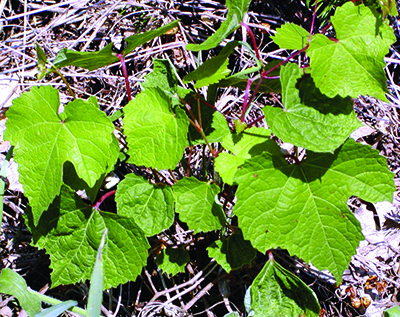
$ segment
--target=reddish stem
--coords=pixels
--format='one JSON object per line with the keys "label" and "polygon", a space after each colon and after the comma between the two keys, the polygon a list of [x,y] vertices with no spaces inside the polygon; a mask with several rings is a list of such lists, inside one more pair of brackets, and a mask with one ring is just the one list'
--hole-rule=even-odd
{"label": "reddish stem", "polygon": [[253,121],[248,124],[247,127],[249,128],[255,124],[256,123],[262,120],[263,118],[264,120],[264,115],[261,115],[261,116],[257,118]]}
{"label": "reddish stem", "polygon": [[267,249],[267,254],[270,261],[273,262],[274,260],[273,254],[271,249],[269,249],[268,251]]}
{"label": "reddish stem", "polygon": [[245,91],[244,100],[242,108],[242,112],[241,119],[240,117],[241,122],[245,122],[245,114],[247,110],[249,102],[249,94],[251,86],[254,80],[252,79],[248,79]]}
{"label": "reddish stem", "polygon": [[132,100],[130,88],[128,77],[128,75],[126,65],[124,58],[124,55],[122,54],[117,53],[116,55],[119,59],[121,63],[123,73],[125,81],[127,93],[128,99],[128,101]]}
{"label": "reddish stem", "polygon": [[259,51],[256,42],[254,34],[249,26],[243,22],[242,21],[241,25],[246,28],[251,38],[254,49],[256,56],[257,59],[261,61]]}
{"label": "reddish stem", "polygon": [[321,31],[320,33],[323,34],[327,33],[326,32],[330,27],[332,25],[330,21]]}
{"label": "reddish stem", "polygon": [[100,206],[104,200],[113,195],[114,195],[116,191],[114,190],[111,191],[106,193],[102,196],[101,197],[93,206],[92,208],[94,209],[99,210]]}
{"label": "reddish stem", "polygon": [[313,32],[315,20],[317,7],[318,3],[318,0],[316,0],[315,3],[313,14],[312,22],[310,31],[309,35],[308,44],[310,43],[312,34]]}

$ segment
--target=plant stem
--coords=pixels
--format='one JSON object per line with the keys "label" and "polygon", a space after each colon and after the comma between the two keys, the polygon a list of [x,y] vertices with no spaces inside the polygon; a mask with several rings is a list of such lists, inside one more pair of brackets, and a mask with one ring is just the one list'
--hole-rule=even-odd
{"label": "plant stem", "polygon": [[308,40],[308,44],[310,44],[311,38],[313,32],[315,20],[317,7],[318,3],[318,0],[316,0],[315,3],[313,14],[313,15],[310,31]]}
{"label": "plant stem", "polygon": [[244,28],[245,27],[251,38],[254,49],[256,56],[257,60],[261,60],[258,48],[256,42],[254,34],[251,29],[246,23],[242,22],[241,24]]}
{"label": "plant stem", "polygon": [[68,90],[71,94],[74,100],[75,98],[76,100],[76,96],[74,92],[69,84],[65,78],[62,74],[62,73],[57,70],[56,72],[61,78],[66,85]]}
{"label": "plant stem", "polygon": [[208,146],[211,153],[215,158],[218,155],[216,151],[212,148],[210,143],[209,143],[202,127],[198,122],[195,116],[194,115],[192,110],[189,104],[185,103],[185,106],[192,118],[193,119],[188,118],[189,121],[201,135],[202,137],[205,141],[207,146]]}
{"label": "plant stem", "polygon": [[128,98],[128,101],[132,100],[130,88],[128,77],[128,75],[126,65],[124,58],[124,55],[122,54],[117,53],[116,55],[120,60],[123,73],[125,81],[127,94]]}
{"label": "plant stem", "polygon": [[[57,305],[61,303],[62,303],[62,301],[40,293],[30,289],[28,290],[31,292],[39,299],[43,302],[52,305]],[[79,314],[83,316],[88,316],[86,310],[76,306],[71,308],[67,310],[78,314]]]}
{"label": "plant stem", "polygon": [[95,204],[92,208],[98,210],[99,210],[100,206],[104,200],[111,196],[115,194],[117,192],[114,190],[111,191],[106,193],[102,196],[101,197]]}

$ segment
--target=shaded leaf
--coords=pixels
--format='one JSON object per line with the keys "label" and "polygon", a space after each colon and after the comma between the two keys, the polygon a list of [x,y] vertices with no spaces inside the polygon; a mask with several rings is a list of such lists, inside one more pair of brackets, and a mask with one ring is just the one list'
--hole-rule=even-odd
{"label": "shaded leaf", "polygon": [[273,316],[319,316],[320,308],[317,298],[313,291],[298,277],[274,261],[269,260],[254,280],[248,291],[251,295],[250,309],[252,310],[251,315],[256,317]]}
{"label": "shaded leaf", "polygon": [[169,276],[173,276],[179,273],[184,273],[186,265],[190,260],[189,253],[185,250],[180,248],[176,249],[169,248],[163,249],[161,253],[157,257],[155,261],[161,270]]}
{"label": "shaded leaf", "polygon": [[50,255],[51,264],[50,266],[53,270],[51,277],[53,288],[61,284],[71,284],[90,279],[102,237],[107,227],[108,232],[103,251],[103,264],[107,269],[104,273],[104,290],[130,281],[134,281],[146,264],[149,245],[143,232],[136,224],[133,219],[110,213],[97,211],[84,204],[68,187],[63,186],[61,193],[43,214],[37,226],[33,225],[31,211],[27,209],[26,214],[28,219],[27,223],[33,235],[33,244],[38,247],[46,249],[46,253]]}
{"label": "shaded leaf", "polygon": [[295,64],[289,64],[281,68],[282,100],[285,109],[270,107],[264,107],[263,109],[267,123],[273,133],[285,142],[317,152],[332,152],[344,142],[354,130],[362,125],[356,118],[353,108],[353,103],[350,97],[344,98],[337,96],[334,98],[329,98],[321,93],[314,83],[311,77],[307,75],[303,75],[304,71]]}
{"label": "shaded leaf", "polygon": [[265,151],[268,147],[267,143],[271,142],[269,138],[270,134],[270,130],[263,128],[250,128],[238,135],[230,133],[222,140],[222,145],[232,153],[220,153],[215,160],[215,168],[225,182],[229,184],[233,184],[233,179],[238,167],[244,163],[246,159],[248,159]]}
{"label": "shaded leaf", "polygon": [[218,240],[211,244],[207,249],[209,256],[215,259],[218,264],[228,273],[232,270],[240,269],[243,265],[250,265],[252,260],[256,255],[256,250],[254,249],[249,241],[243,239],[243,235],[241,231],[242,230],[238,230],[227,239]]}

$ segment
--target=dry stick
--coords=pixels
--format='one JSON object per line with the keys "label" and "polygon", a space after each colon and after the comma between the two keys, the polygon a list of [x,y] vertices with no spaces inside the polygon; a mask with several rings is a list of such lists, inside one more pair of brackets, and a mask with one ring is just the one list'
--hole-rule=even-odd
{"label": "dry stick", "polygon": [[[174,301],[179,298],[188,293],[200,285],[200,283],[204,281],[207,277],[218,265],[216,262],[213,267],[210,270],[204,277],[200,278],[191,286],[186,289],[180,293],[177,292],[177,295],[176,295],[172,297],[161,305],[161,306],[156,312],[160,311],[164,306],[166,306]],[[204,271],[202,271],[198,273],[202,273]],[[197,273],[197,275],[195,277],[199,275]],[[211,261],[210,264],[212,263]]]}
{"label": "dry stick", "polygon": [[144,270],[146,276],[149,282],[151,287],[153,290],[156,295],[158,292],[154,285],[152,281],[151,276],[147,271],[148,270]]}
{"label": "dry stick", "polygon": [[200,291],[196,294],[194,298],[187,303],[183,308],[183,310],[187,311],[203,296],[214,286],[214,281],[208,284]]}
{"label": "dry stick", "polygon": [[[198,273],[192,278],[188,281],[181,284],[173,287],[169,289],[159,292],[156,291],[154,296],[153,297],[149,302],[153,302],[158,298],[161,296],[165,296],[168,293],[172,292],[176,292],[180,289],[192,284],[201,277],[204,272],[215,260],[211,260],[211,261],[203,270]],[[214,268],[210,271],[211,272]]]}

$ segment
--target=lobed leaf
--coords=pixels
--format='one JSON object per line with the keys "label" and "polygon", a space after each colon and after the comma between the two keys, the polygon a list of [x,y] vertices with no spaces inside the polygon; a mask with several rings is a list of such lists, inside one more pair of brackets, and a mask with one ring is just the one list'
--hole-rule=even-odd
{"label": "lobed leaf", "polygon": [[185,113],[179,106],[172,110],[171,98],[158,88],[149,88],[137,95],[135,99],[130,101],[124,108],[125,117],[123,121],[125,134],[127,138],[129,159],[128,162],[137,165],[151,167],[159,169],[174,169],[181,159],[185,148],[187,145],[187,135],[189,122]]}
{"label": "lobed leaf", "polygon": [[27,210],[28,225],[33,235],[33,244],[38,247],[46,249],[46,253],[50,255],[52,272],[52,288],[62,284],[71,284],[90,279],[93,268],[95,264],[97,254],[104,231],[108,230],[102,255],[103,265],[108,269],[104,271],[104,290],[136,279],[147,262],[147,251],[149,245],[143,232],[136,224],[133,219],[106,212],[100,212],[85,205],[80,199],[70,188],[63,186],[61,193],[42,216],[37,226],[33,224],[31,211]]}
{"label": "lobed leaf", "polygon": [[216,196],[220,190],[216,184],[212,184],[200,181],[193,177],[185,178],[179,181],[173,187],[176,203],[176,212],[179,213],[180,220],[186,222],[190,230],[192,230],[197,233],[200,232],[205,232],[222,229],[225,224],[225,217],[221,205],[216,202]]}
{"label": "lobed leaf", "polygon": [[59,114],[59,92],[50,86],[33,87],[31,91],[25,93],[13,101],[13,105],[7,112],[8,117],[5,138],[15,145],[14,156],[19,165],[20,180],[24,188],[24,193],[29,199],[32,210],[34,223],[37,224],[42,213],[59,193],[62,183],[64,162],[71,162],[77,174],[89,187],[93,187],[102,174],[108,170],[113,151],[112,147],[114,126],[103,112],[98,109],[97,101],[93,96],[86,101],[79,99],[73,101],[66,105],[64,112]]}
{"label": "lobed leaf", "polygon": [[[65,48],[58,52],[53,63],[55,67],[59,68],[71,65],[87,69],[91,71],[101,67],[103,67],[119,61],[119,59],[114,51],[112,50],[113,44],[111,43],[99,51],[93,52],[82,52],[71,50]],[[177,20],[155,30],[148,31],[143,33],[130,36],[125,39],[127,45],[123,52],[124,56],[125,56],[141,45],[146,43],[154,38],[162,35],[169,30],[177,26],[179,21]]]}
{"label": "lobed leaf", "polygon": [[264,107],[263,110],[268,125],[273,133],[285,142],[317,152],[332,152],[344,142],[352,132],[362,125],[356,118],[353,108],[353,103],[350,97],[343,98],[339,96],[333,98],[329,98],[321,93],[319,89],[315,87],[313,80],[309,75],[303,75],[304,71],[295,64],[288,64],[281,68],[282,102],[285,109],[270,107]]}
{"label": "lobed leaf", "polygon": [[393,173],[388,171],[385,158],[369,147],[358,144],[349,138],[334,154],[308,152],[306,160],[297,165],[291,165],[277,152],[266,152],[248,160],[236,174],[235,180],[239,185],[237,192],[237,203],[234,209],[245,238],[250,240],[253,246],[261,252],[278,247],[287,249],[291,254],[295,254],[307,262],[311,262],[321,270],[329,269],[339,282],[362,237],[360,225],[347,207],[347,200],[352,194],[370,202],[391,200],[394,190]]}
{"label": "lobed leaf", "polygon": [[120,182],[117,189],[115,198],[117,203],[118,213],[120,215],[134,219],[136,223],[144,232],[146,236],[152,236],[161,232],[162,230],[167,229],[173,224],[174,218],[174,199],[171,187],[167,186],[160,186],[151,184],[140,176],[133,174],[128,174],[125,179]]}
{"label": "lobed leaf", "polygon": [[285,269],[277,262],[269,260],[254,280],[249,290],[251,299],[249,308],[251,311],[250,316],[260,317],[267,316],[319,316],[320,310],[317,297],[311,289],[298,277],[289,271]]}
{"label": "lobed leaf", "polygon": [[193,51],[208,50],[213,48],[219,45],[227,36],[238,28],[248,10],[251,0],[227,0],[226,5],[228,9],[228,13],[225,20],[217,31],[204,42],[200,44],[189,44],[185,47],[189,50]]}
{"label": "lobed leaf", "polygon": [[332,40],[321,34],[314,35],[307,51],[310,58],[311,74],[317,87],[326,95],[331,98],[336,96],[356,98],[360,95],[369,95],[386,101],[387,86],[385,73],[383,69],[385,66],[384,57],[388,52],[390,45],[395,42],[395,37],[391,28],[381,17],[373,13],[371,8],[362,5],[356,6],[350,2],[338,7],[332,19],[332,23],[335,29],[337,40]]}

